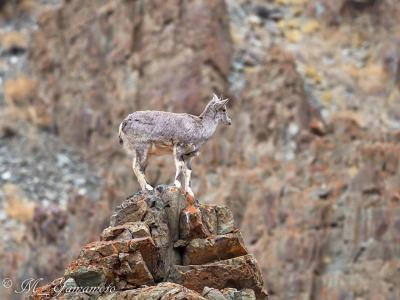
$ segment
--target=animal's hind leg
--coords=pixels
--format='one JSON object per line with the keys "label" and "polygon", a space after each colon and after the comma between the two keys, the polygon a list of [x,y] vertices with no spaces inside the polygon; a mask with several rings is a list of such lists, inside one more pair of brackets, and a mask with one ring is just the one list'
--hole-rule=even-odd
{"label": "animal's hind leg", "polygon": [[194,156],[186,156],[184,162],[185,162],[183,171],[184,177],[185,182],[184,189],[187,193],[193,197],[194,197],[194,194],[191,188],[191,178],[192,168],[191,163]]}
{"label": "animal's hind leg", "polygon": [[176,170],[175,178],[174,180],[174,184],[177,188],[181,188],[181,184],[179,180],[180,175],[184,172],[183,171],[185,163],[184,163],[182,150],[179,146],[175,145],[174,144],[173,153]]}
{"label": "animal's hind leg", "polygon": [[142,190],[153,190],[152,186],[147,183],[145,176],[145,169],[147,165],[147,158],[149,146],[148,145],[144,145],[144,146],[136,148],[135,151],[135,155],[133,159],[133,163],[132,164],[133,170],[137,178]]}

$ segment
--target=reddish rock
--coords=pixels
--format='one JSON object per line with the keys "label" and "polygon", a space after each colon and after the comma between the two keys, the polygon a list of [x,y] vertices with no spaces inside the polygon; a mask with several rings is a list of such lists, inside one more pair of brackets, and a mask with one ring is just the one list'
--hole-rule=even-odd
{"label": "reddish rock", "polygon": [[[264,299],[266,295],[262,289],[263,281],[257,264],[253,256],[247,254],[240,232],[233,230],[232,212],[221,206],[182,206],[183,197],[178,189],[168,186],[157,186],[154,191],[142,191],[132,196],[115,209],[111,223],[115,226],[106,228],[101,235],[103,241],[92,242],[83,247],[78,257],[70,263],[62,279],[71,289],[65,289],[60,294],[61,300],[65,296],[70,300],[91,298],[102,299],[182,299],[205,299],[200,294],[206,286],[215,289],[231,288],[235,299],[255,299],[252,294],[256,293],[258,299]],[[206,299],[216,299],[210,297],[217,294],[225,299],[232,299],[223,295],[224,291],[207,291]],[[49,292],[54,285],[49,285],[39,290]],[[123,221],[123,216],[130,221],[117,225]],[[86,293],[81,292],[78,288],[87,288]],[[188,214],[187,222],[181,218]],[[230,232],[225,234],[215,235],[220,232]],[[114,291],[106,292],[110,286]],[[182,262],[190,265],[183,267]],[[163,282],[154,286],[157,281]],[[187,239],[179,240],[180,236]],[[173,283],[161,281],[173,281]],[[101,291],[95,289],[101,287]]]}
{"label": "reddish rock", "polygon": [[219,235],[231,232],[235,229],[232,212],[225,207],[219,206],[211,206],[201,205],[199,206],[189,205],[181,212],[180,219],[180,239],[204,238],[209,236],[212,234]]}
{"label": "reddish rock", "polygon": [[170,276],[170,280],[198,292],[202,292],[205,286],[218,289],[222,289],[228,287],[234,287],[239,289],[246,288],[253,289],[256,293],[258,299],[266,299],[266,294],[263,289],[263,282],[261,274],[253,255],[246,255],[239,257],[220,261],[208,264],[198,265],[182,266],[176,265]]}
{"label": "reddish rock", "polygon": [[29,299],[38,300],[46,300],[57,296],[58,292],[62,287],[64,285],[65,279],[62,277],[54,280],[48,284],[37,288],[37,289],[33,294]]}
{"label": "reddish rock", "polygon": [[180,238],[182,239],[205,238],[211,234],[207,227],[204,225],[201,212],[199,208],[191,205],[182,210],[180,217]]}
{"label": "reddish rock", "polygon": [[149,228],[145,223],[141,222],[129,222],[122,225],[113,227],[109,227],[103,230],[102,235],[101,233],[100,239],[105,241],[114,240],[127,240],[136,238],[147,237],[151,237]]}
{"label": "reddish rock", "polygon": [[213,262],[217,260],[223,260],[236,257],[241,256],[248,254],[248,253],[244,245],[240,232],[223,235],[214,236],[203,239],[195,239],[191,240],[189,244],[183,249],[183,265],[196,265],[208,263]]}
{"label": "reddish rock", "polygon": [[125,289],[128,287],[135,287],[143,285],[150,285],[154,283],[154,279],[147,266],[139,250],[132,255],[124,253],[118,256],[120,264],[114,271],[114,273],[120,280],[116,284],[116,289]]}
{"label": "reddish rock", "polygon": [[157,255],[155,245],[149,236],[144,238],[139,238],[122,241],[112,241],[94,242],[87,245],[83,248],[78,258],[72,262],[66,271],[64,276],[73,278],[79,286],[103,286],[113,283],[120,289],[128,287],[136,287],[145,284],[150,284],[154,282],[151,272],[156,274],[156,263]]}

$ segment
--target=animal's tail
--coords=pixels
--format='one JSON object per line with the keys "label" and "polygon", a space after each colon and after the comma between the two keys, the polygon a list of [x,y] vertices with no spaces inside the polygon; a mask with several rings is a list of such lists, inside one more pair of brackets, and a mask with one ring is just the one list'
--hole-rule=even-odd
{"label": "animal's tail", "polygon": [[123,141],[122,136],[124,127],[126,126],[127,122],[125,119],[120,125],[119,128],[118,136],[119,138],[119,142],[122,146],[123,145]]}

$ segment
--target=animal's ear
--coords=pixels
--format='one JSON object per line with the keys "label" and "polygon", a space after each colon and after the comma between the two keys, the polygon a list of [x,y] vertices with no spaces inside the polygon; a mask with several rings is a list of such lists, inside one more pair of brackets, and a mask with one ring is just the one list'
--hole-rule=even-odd
{"label": "animal's ear", "polygon": [[212,101],[219,101],[219,98],[218,97],[214,92],[213,95]]}

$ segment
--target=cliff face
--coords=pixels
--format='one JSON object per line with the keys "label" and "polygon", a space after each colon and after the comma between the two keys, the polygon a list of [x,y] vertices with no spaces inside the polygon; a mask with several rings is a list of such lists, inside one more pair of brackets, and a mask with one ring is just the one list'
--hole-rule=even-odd
{"label": "cliff face", "polygon": [[[193,206],[174,186],[157,186],[153,192],[139,192],[125,200],[113,213],[110,224],[102,233],[99,241],[90,243],[83,247],[78,257],[70,263],[63,277],[39,289],[33,297],[35,299],[45,299],[50,296],[65,299],[127,299],[213,299],[266,299],[267,295],[263,289],[263,280],[254,256],[248,253],[239,230],[235,227],[231,211],[227,207],[212,205]],[[91,293],[73,292],[73,288],[87,289],[96,287],[106,292],[95,291]]]}
{"label": "cliff face", "polygon": [[[241,229],[246,247],[255,255],[272,299],[398,299],[400,222],[399,217],[399,160],[400,98],[399,5],[394,1],[329,0],[123,1],[72,1],[63,2],[38,13],[37,29],[28,31],[30,42],[26,43],[2,37],[0,44],[6,64],[0,64],[1,73],[13,75],[20,69],[27,71],[27,75],[4,84],[5,102],[15,102],[18,113],[12,120],[0,117],[0,135],[1,155],[0,184],[12,182],[30,193],[31,178],[40,177],[32,201],[16,201],[10,185],[1,186],[0,196],[17,205],[7,207],[1,216],[1,235],[7,248],[1,248],[2,276],[16,273],[15,279],[21,281],[28,276],[54,278],[76,254],[81,245],[97,236],[116,200],[138,188],[128,160],[119,147],[116,134],[119,123],[128,112],[147,109],[199,113],[213,91],[232,98],[229,109],[234,123],[229,129],[221,128],[205,147],[193,167],[193,190],[202,203],[229,206],[237,227]],[[56,144],[66,144],[82,154],[94,166],[99,167],[105,187],[87,190],[89,184],[69,184],[81,181],[72,165],[84,165],[82,157],[67,164],[62,155],[53,180],[69,189],[47,186],[50,176],[45,171],[23,177],[25,160],[13,157],[9,153],[26,157],[38,149],[37,166],[45,161],[49,135],[58,137]],[[150,162],[148,175],[153,185],[172,181],[174,166],[169,157]],[[31,138],[39,141],[32,150],[14,151],[27,148],[21,137],[28,134],[26,128],[40,130],[41,140],[33,132]],[[25,207],[23,218],[8,207]],[[80,189],[86,189],[86,197],[99,194],[91,200],[79,195]],[[57,160],[52,159],[43,169],[48,170]],[[30,259],[46,252],[39,260]],[[92,177],[92,172],[85,172],[84,177]],[[17,159],[22,162],[9,169]],[[25,61],[28,71],[20,67]],[[13,65],[16,54],[21,58]],[[57,193],[47,198],[48,191]]]}

